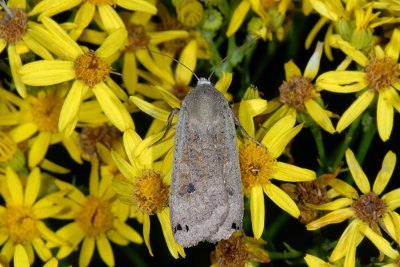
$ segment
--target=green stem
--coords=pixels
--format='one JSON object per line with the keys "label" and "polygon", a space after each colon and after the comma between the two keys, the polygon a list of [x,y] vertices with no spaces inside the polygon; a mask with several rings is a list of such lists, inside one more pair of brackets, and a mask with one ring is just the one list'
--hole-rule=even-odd
{"label": "green stem", "polygon": [[310,128],[313,135],[314,139],[317,149],[318,152],[321,165],[322,166],[325,168],[327,165],[326,155],[325,150],[325,146],[324,148],[322,133],[320,127],[315,123],[311,123],[311,127]]}
{"label": "green stem", "polygon": [[353,141],[357,130],[361,121],[361,116],[358,117],[351,125],[345,136],[345,137],[337,152],[336,157],[332,165],[332,170],[329,170],[332,172],[340,163],[343,160],[345,152],[350,145],[352,141]]}
{"label": "green stem", "polygon": [[362,164],[369,150],[369,148],[373,139],[374,138],[377,131],[377,127],[376,122],[373,116],[372,117],[370,113],[365,113],[362,118],[362,123],[363,129],[362,136],[356,156],[359,163]]}

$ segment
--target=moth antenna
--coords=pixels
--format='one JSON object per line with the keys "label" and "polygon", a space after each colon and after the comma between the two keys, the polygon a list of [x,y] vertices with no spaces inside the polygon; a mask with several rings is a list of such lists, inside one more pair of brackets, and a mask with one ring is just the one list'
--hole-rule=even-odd
{"label": "moth antenna", "polygon": [[191,72],[195,78],[196,78],[198,82],[199,81],[199,77],[187,66],[178,60],[174,58],[173,57],[166,54],[164,54],[160,52],[154,51],[150,49],[147,48],[150,52],[158,54],[169,58],[175,62],[181,65]]}

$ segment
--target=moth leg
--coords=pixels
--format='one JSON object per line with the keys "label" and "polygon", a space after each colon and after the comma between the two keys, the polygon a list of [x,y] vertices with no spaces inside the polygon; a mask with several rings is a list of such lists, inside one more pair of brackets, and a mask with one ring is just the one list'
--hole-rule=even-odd
{"label": "moth leg", "polygon": [[168,117],[168,120],[167,124],[166,129],[162,137],[154,143],[147,148],[149,148],[157,144],[158,144],[165,138],[169,131],[172,126],[172,121],[175,114],[179,113],[179,108],[173,108]]}
{"label": "moth leg", "polygon": [[239,120],[235,114],[235,113],[232,107],[231,106],[232,117],[233,115],[235,125],[240,128],[242,132],[246,137],[254,142],[258,145],[266,149],[268,149],[265,146],[253,137],[250,135],[248,133],[241,124]]}

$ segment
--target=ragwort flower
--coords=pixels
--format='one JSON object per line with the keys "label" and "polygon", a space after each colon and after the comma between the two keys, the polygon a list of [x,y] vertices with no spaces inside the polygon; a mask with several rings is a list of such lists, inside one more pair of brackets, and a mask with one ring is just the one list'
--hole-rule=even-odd
{"label": "ragwort flower", "polygon": [[44,17],[50,17],[65,11],[70,10],[79,5],[79,8],[75,16],[74,22],[77,27],[70,32],[70,36],[75,40],[79,37],[82,32],[92,21],[96,15],[100,17],[102,26],[106,31],[109,34],[118,29],[124,27],[123,21],[116,11],[115,9],[115,5],[130,10],[145,12],[151,14],[157,14],[157,9],[152,2],[144,0],[91,0],[87,1],[83,0],[44,0],[35,5],[29,14],[30,16],[39,14],[39,21]]}
{"label": "ragwort flower", "polygon": [[[96,246],[102,260],[109,266],[115,266],[113,251],[110,242],[111,241],[119,245],[126,245],[130,242],[140,244],[144,241],[139,234],[125,222],[125,218],[121,219],[119,216],[118,203],[114,192],[112,188],[112,181],[110,176],[105,176],[99,177],[99,163],[97,158],[93,157],[91,161],[91,170],[89,180],[89,195],[85,196],[79,189],[72,185],[57,179],[55,184],[62,190],[68,192],[65,197],[58,201],[69,208],[69,212],[58,217],[61,219],[73,219],[73,222],[67,224],[57,231],[57,235],[69,241],[68,245],[62,245],[57,253],[57,258],[64,258],[71,254],[79,245],[82,241],[79,258],[79,266],[88,266],[92,258]],[[54,245],[51,241],[47,246],[51,247]]]}
{"label": "ragwort flower", "polygon": [[346,128],[370,106],[373,100],[377,98],[377,126],[379,135],[383,141],[387,141],[391,134],[393,126],[394,108],[400,113],[400,98],[398,92],[400,89],[400,64],[398,63],[400,51],[400,29],[394,29],[390,42],[386,46],[384,50],[379,46],[375,46],[374,55],[368,59],[364,54],[356,49],[347,42],[339,40],[337,44],[342,51],[356,62],[364,68],[358,71],[348,70],[339,70],[326,72],[317,78],[316,85],[320,90],[325,90],[340,93],[348,93],[359,92],[359,96],[343,114],[337,124],[336,131],[341,132]]}
{"label": "ragwort flower", "polygon": [[0,206],[0,245],[2,245],[1,252],[9,262],[13,257],[14,253],[18,253],[17,245],[22,245],[29,258],[29,263],[33,264],[35,257],[35,252],[42,261],[47,261],[52,257],[52,253],[45,243],[47,240],[52,242],[57,246],[68,244],[48,228],[43,220],[49,218],[54,218],[60,214],[66,206],[57,205],[55,199],[62,198],[62,193],[58,192],[50,194],[45,197],[38,199],[42,179],[40,171],[37,167],[32,170],[26,180],[26,184],[24,188],[20,177],[8,166],[5,175],[0,178],[6,180],[6,188],[2,188],[2,194],[6,202],[6,206]]}
{"label": "ragwort flower", "polygon": [[171,149],[173,142],[171,135],[167,136],[166,140],[160,143],[155,141],[160,139],[163,133],[156,134],[143,140],[136,134],[132,130],[127,130],[131,137],[131,142],[125,144],[129,162],[124,159],[120,154],[113,151],[111,155],[121,174],[114,178],[114,188],[121,200],[128,204],[133,206],[137,211],[143,215],[143,234],[145,243],[151,255],[153,255],[150,243],[150,216],[156,215],[161,225],[162,230],[166,243],[171,254],[175,259],[180,256],[185,257],[184,249],[174,240],[170,219],[168,203],[171,168],[172,164],[172,151],[166,155],[162,161],[157,161],[160,157],[164,156],[167,151]]}
{"label": "ragwort flower", "polygon": [[314,85],[311,81],[315,78],[318,72],[319,68],[322,50],[322,43],[318,43],[315,51],[309,61],[303,74],[301,72],[299,68],[291,61],[285,64],[285,69],[286,79],[280,87],[280,96],[278,101],[282,104],[280,108],[275,111],[276,114],[285,114],[288,112],[294,112],[299,115],[304,114],[309,115],[321,128],[330,133],[336,132],[329,117],[333,115],[322,107],[320,106],[321,98]]}
{"label": "ragwort flower", "polygon": [[31,23],[29,23],[28,16],[25,12],[26,4],[26,0],[10,0],[5,4],[4,0],[0,0],[0,4],[3,8],[0,14],[0,53],[7,47],[8,58],[11,72],[16,90],[20,96],[24,98],[26,95],[26,85],[21,81],[21,77],[19,73],[19,70],[22,65],[21,54],[28,52],[30,50],[44,59],[53,59],[52,55],[38,42],[30,35],[29,31]]}
{"label": "ragwort flower", "polygon": [[388,233],[394,240],[399,241],[400,235],[398,230],[400,226],[400,215],[394,211],[400,206],[399,188],[380,196],[391,178],[396,162],[396,156],[393,152],[389,151],[386,155],[382,163],[382,167],[377,176],[373,185],[372,190],[367,177],[361,168],[352,151],[348,149],[346,152],[346,161],[348,165],[352,176],[356,184],[362,193],[361,195],[350,185],[336,178],[329,183],[342,197],[325,204],[317,205],[308,204],[312,208],[320,210],[332,211],[316,220],[307,224],[307,230],[315,230],[330,224],[337,223],[350,219],[350,223],[341,236],[329,259],[330,262],[336,262],[345,256],[344,266],[355,266],[356,248],[365,236],[383,253],[391,258],[397,258],[398,252],[391,247],[389,242],[382,237],[381,228]]}
{"label": "ragwort flower", "polygon": [[81,104],[85,99],[94,94],[103,111],[110,121],[122,132],[129,128],[134,128],[132,118],[120,99],[127,99],[127,97],[120,87],[109,77],[111,70],[110,62],[106,61],[113,55],[125,44],[127,33],[123,27],[113,31],[96,51],[86,51],[70,38],[56,22],[44,16],[42,20],[44,27],[37,26],[33,32],[43,41],[50,50],[65,60],[42,60],[29,63],[21,67],[20,72],[23,83],[35,86],[42,86],[55,84],[67,81],[74,80],[62,107],[59,119],[59,130],[67,136],[71,135],[76,125]]}

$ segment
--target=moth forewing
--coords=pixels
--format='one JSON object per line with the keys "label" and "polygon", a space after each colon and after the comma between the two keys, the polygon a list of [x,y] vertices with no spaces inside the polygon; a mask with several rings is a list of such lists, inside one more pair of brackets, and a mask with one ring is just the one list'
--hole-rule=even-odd
{"label": "moth forewing", "polygon": [[175,240],[184,247],[194,246],[202,241],[216,242],[222,239],[228,239],[233,232],[241,228],[243,215],[243,198],[234,117],[228,102],[219,91],[218,92],[206,78],[200,78],[198,83],[192,92],[183,99],[177,123],[174,148],[174,156],[170,200],[171,222]]}

